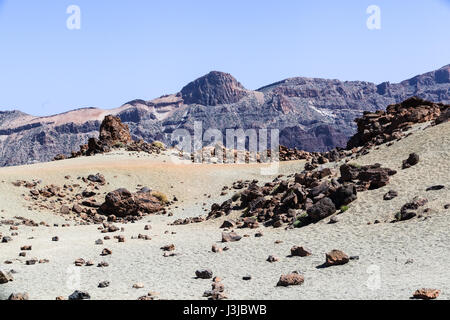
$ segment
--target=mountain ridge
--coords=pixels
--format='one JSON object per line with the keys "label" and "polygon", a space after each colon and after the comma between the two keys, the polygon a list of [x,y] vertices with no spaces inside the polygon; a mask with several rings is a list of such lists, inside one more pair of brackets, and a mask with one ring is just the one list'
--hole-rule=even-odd
{"label": "mountain ridge", "polygon": [[262,87],[256,90],[248,90],[229,73],[213,71],[187,84],[178,93],[165,95],[152,100],[134,99],[114,109],[81,108],[54,115],[40,117],[26,114],[18,110],[0,111],[0,166],[16,165],[39,161],[50,161],[55,154],[67,154],[96,135],[101,122],[106,115],[112,114],[120,117],[122,121],[129,125],[133,139],[143,139],[147,141],[159,140],[170,144],[170,135],[175,129],[182,128],[193,130],[194,121],[202,121],[203,129],[216,128],[222,131],[228,128],[275,128],[280,130],[280,140],[289,147],[295,147],[309,151],[325,151],[337,146],[344,146],[348,138],[355,133],[356,127],[353,120],[361,115],[363,111],[376,111],[414,96],[435,102],[450,103],[450,64],[440,68],[397,83],[384,82],[377,84],[366,81],[341,81],[337,79],[298,77],[288,78]]}

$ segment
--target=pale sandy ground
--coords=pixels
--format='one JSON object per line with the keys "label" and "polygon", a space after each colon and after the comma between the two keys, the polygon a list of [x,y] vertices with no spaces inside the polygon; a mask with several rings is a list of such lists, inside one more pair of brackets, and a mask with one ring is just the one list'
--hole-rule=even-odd
{"label": "pale sandy ground", "polygon": [[[94,244],[95,240],[104,236],[94,226],[52,227],[19,227],[19,233],[10,244],[0,243],[0,268],[17,270],[14,281],[0,286],[0,298],[6,298],[11,292],[28,292],[31,299],[53,299],[57,296],[68,296],[76,289],[88,291],[93,299],[134,299],[151,291],[159,292],[162,299],[202,299],[203,292],[210,289],[211,280],[194,279],[196,269],[209,268],[222,279],[229,299],[408,299],[414,290],[424,287],[442,289],[440,299],[450,299],[450,257],[449,253],[450,233],[450,210],[445,210],[444,205],[450,202],[449,192],[450,152],[450,122],[423,131],[420,125],[413,135],[389,147],[384,146],[353,162],[361,164],[381,163],[398,171],[388,186],[377,190],[360,193],[347,212],[339,215],[339,223],[331,225],[325,221],[299,229],[289,230],[262,227],[257,230],[240,229],[237,233],[251,235],[238,242],[226,244],[231,250],[216,254],[210,251],[214,242],[221,246],[221,220],[183,226],[168,226],[173,219],[204,214],[202,202],[208,209],[213,202],[223,202],[231,195],[219,197],[222,187],[240,179],[253,179],[268,181],[274,178],[260,175],[260,165],[174,165],[167,156],[157,157],[119,153],[20,167],[0,169],[0,217],[4,219],[21,216],[54,224],[64,222],[61,217],[45,212],[28,211],[26,202],[21,195],[27,193],[29,189],[13,187],[10,182],[20,179],[42,179],[44,184],[67,184],[64,175],[70,175],[75,182],[76,177],[101,172],[110,184],[104,187],[105,192],[122,186],[134,190],[140,184],[178,197],[180,208],[170,210],[175,216],[149,216],[137,223],[125,225],[126,243],[110,240],[99,246]],[[428,198],[430,202],[425,206],[433,209],[428,218],[396,223],[366,224],[375,220],[390,221],[403,204],[417,195]],[[343,266],[321,269],[315,268],[324,262],[324,253],[337,248],[351,255],[358,255],[360,259]],[[275,286],[281,274],[296,270],[305,275],[305,285],[285,288]],[[73,267],[73,262],[77,257],[96,262],[106,261],[111,265],[107,268],[87,267]],[[305,258],[287,257],[293,244],[311,248],[313,255]],[[412,152],[416,152],[422,157],[418,165],[406,170],[400,170],[401,162]],[[304,161],[281,163],[280,172],[285,174],[301,172]],[[164,258],[160,246],[175,243],[177,256]],[[400,196],[390,201],[383,201],[382,196],[390,189],[398,190]],[[48,264],[25,265],[25,260],[33,257],[51,260]],[[33,249],[24,259],[18,256],[22,245],[32,245]],[[140,233],[152,235],[152,241],[130,239]],[[425,192],[426,187],[442,183],[446,188],[442,190]],[[268,263],[265,259],[271,254],[280,257],[280,262]],[[112,256],[100,257],[101,250],[106,247],[113,251]],[[110,288],[98,289],[98,283],[106,280],[111,282]],[[0,230],[4,235],[10,235],[9,226],[3,225]],[[142,289],[133,289],[132,285],[139,281],[146,286]],[[263,230],[264,236],[258,239],[253,236],[259,230]],[[250,281],[241,280],[247,273],[253,277]],[[144,231],[145,224],[152,224],[152,230]],[[52,236],[59,236],[60,242],[51,242]],[[3,264],[4,260],[15,260],[11,265]],[[274,244],[275,240],[283,240],[282,244]],[[408,259],[413,259],[413,263],[405,264]],[[213,195],[209,200],[204,194]]]}

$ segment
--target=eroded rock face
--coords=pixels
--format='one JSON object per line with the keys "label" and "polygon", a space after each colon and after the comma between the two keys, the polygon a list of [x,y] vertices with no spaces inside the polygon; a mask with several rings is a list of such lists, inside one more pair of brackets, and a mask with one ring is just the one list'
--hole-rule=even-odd
{"label": "eroded rock face", "polygon": [[232,76],[230,74],[216,71],[212,71],[203,77],[199,78],[185,86],[181,91],[181,94],[185,104],[198,104],[206,106],[214,106],[222,104],[228,104],[237,102],[246,95],[246,89]]}
{"label": "eroded rock face", "polygon": [[106,195],[104,203],[100,207],[100,212],[106,215],[113,215],[117,217],[136,216],[144,214],[154,213],[163,210],[163,205],[159,199],[152,195],[152,191],[140,191],[133,193],[124,188],[122,188],[111,192]]}

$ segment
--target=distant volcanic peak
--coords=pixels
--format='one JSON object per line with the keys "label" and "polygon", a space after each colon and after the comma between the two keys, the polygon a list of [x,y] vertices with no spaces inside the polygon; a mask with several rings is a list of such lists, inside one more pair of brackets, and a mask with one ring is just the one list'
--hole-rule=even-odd
{"label": "distant volcanic peak", "polygon": [[212,106],[224,104],[228,104],[237,102],[247,94],[247,90],[230,74],[216,71],[212,71],[206,75],[195,80],[187,85],[180,91],[185,104],[199,104],[207,106]]}

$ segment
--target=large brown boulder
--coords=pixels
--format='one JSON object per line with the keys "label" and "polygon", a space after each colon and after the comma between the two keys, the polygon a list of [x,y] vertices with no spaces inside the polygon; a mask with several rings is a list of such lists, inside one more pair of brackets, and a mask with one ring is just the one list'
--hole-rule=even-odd
{"label": "large brown boulder", "polygon": [[161,200],[151,194],[153,193],[148,190],[143,190],[133,193],[124,188],[122,188],[108,193],[105,198],[105,202],[100,207],[100,212],[106,215],[113,215],[117,217],[134,216],[138,216],[147,213],[154,213],[163,210],[163,204]]}
{"label": "large brown boulder", "polygon": [[132,142],[132,139],[130,134],[128,125],[122,123],[120,118],[112,115],[107,115],[104,119],[100,127],[100,131],[99,140],[105,143],[110,146],[112,146],[119,143],[128,144]]}

